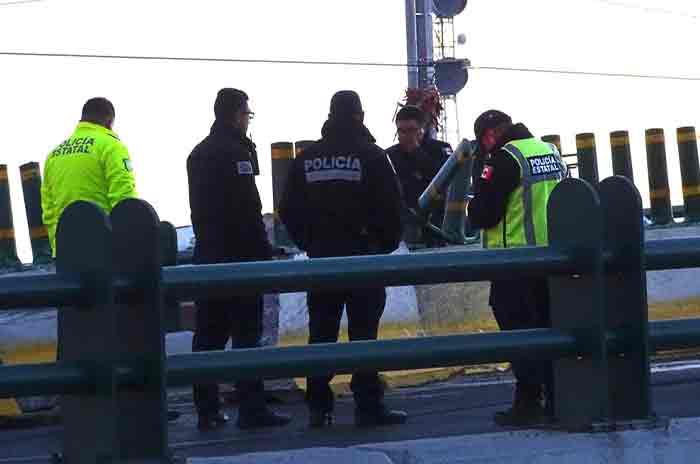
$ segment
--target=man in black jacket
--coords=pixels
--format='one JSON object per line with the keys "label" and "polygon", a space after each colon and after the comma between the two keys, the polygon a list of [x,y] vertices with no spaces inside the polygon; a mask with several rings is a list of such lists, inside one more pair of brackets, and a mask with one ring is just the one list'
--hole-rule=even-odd
{"label": "man in black jacket", "polygon": [[[399,143],[386,150],[395,169],[401,184],[404,201],[406,208],[418,209],[418,199],[428,186],[442,166],[441,160],[427,153],[421,145],[423,138],[426,116],[422,110],[414,106],[404,106],[397,114],[395,118]],[[444,206],[432,212],[429,221],[438,228],[442,227],[444,215]],[[411,237],[431,247],[433,243],[432,235],[421,230],[418,237]],[[405,222],[407,229],[416,221],[407,212]]]}
{"label": "man in black jacket", "polygon": [[[195,264],[206,264],[268,260],[272,255],[261,214],[261,202],[255,182],[259,169],[255,145],[246,135],[253,114],[248,104],[248,96],[241,90],[226,88],[218,92],[214,110],[216,118],[209,134],[192,152],[187,161],[191,218],[196,240],[193,259]],[[193,341],[193,351],[223,350],[230,337],[234,348],[246,348],[258,346],[262,333],[263,295],[239,295],[224,299],[196,300],[196,329]],[[236,387],[240,397],[240,405],[237,425],[242,428],[286,425],[291,417],[274,413],[266,407],[262,380],[237,381]],[[199,415],[198,427],[203,430],[219,427],[228,421],[228,417],[220,411],[219,389],[216,384],[194,386],[194,399]]]}
{"label": "man in black jacket", "polygon": [[[401,204],[399,188],[395,173],[384,151],[375,145],[375,141],[363,123],[364,115],[359,97],[354,91],[340,91],[332,97],[329,119],[322,129],[322,139],[311,146],[294,160],[287,183],[287,190],[280,208],[280,215],[294,241],[310,258],[387,253],[397,249],[401,234]],[[308,292],[310,343],[337,343],[343,305],[347,308],[349,337],[351,341],[377,339],[380,318],[384,309],[386,295],[383,286],[361,290]],[[383,425],[403,423],[406,419],[405,412],[388,410],[383,402],[383,388],[376,370],[354,373],[351,385],[356,402],[355,423],[359,426]],[[329,384],[331,376],[309,378],[307,384],[311,427],[321,427],[331,424],[334,399]]]}

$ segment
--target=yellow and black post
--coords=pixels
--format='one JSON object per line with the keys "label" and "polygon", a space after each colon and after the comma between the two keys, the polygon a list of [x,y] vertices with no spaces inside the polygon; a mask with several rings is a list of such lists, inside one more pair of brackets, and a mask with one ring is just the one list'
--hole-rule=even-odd
{"label": "yellow and black post", "polygon": [[546,135],[541,138],[542,141],[555,145],[560,154],[564,154],[562,153],[561,144],[561,139],[559,135],[557,134],[554,134],[550,135]]}
{"label": "yellow and black post", "polygon": [[613,175],[622,176],[634,182],[629,135],[627,131],[616,131],[610,133],[610,140],[613,171]]}
{"label": "yellow and black post", "polygon": [[645,133],[646,137],[646,142],[647,156],[651,211],[652,221],[656,224],[662,225],[671,223],[673,218],[667,167],[665,145],[665,138],[663,129],[647,129]]}
{"label": "yellow and black post", "polygon": [[271,163],[273,190],[274,222],[274,238],[275,246],[280,247],[288,247],[293,245],[284,225],[279,218],[279,207],[286,188],[286,183],[288,174],[294,159],[294,150],[292,142],[277,142],[271,144]]}
{"label": "yellow and black post", "polygon": [[577,159],[579,178],[583,179],[594,185],[597,185],[599,181],[595,137],[593,133],[582,133],[576,135]]}
{"label": "yellow and black post", "polygon": [[20,264],[17,254],[11,204],[8,174],[6,165],[0,165],[0,268],[13,268]]}
{"label": "yellow and black post", "polygon": [[41,191],[41,176],[39,163],[31,162],[20,166],[20,172],[26,213],[33,256],[33,264],[38,265],[50,263],[52,254],[47,229],[42,220]]}
{"label": "yellow and black post", "polygon": [[685,212],[685,217],[687,221],[700,221],[700,168],[698,158],[698,149],[696,132],[694,127],[682,127],[677,129],[677,136],[679,152],[679,157],[682,181]]}

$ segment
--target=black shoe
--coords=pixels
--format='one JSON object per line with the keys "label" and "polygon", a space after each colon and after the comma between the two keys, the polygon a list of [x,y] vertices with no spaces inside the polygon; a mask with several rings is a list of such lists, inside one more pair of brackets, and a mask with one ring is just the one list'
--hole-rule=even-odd
{"label": "black shoe", "polygon": [[199,415],[198,420],[197,428],[202,431],[212,430],[222,427],[228,423],[230,419],[226,414],[222,413],[218,413],[214,414],[209,414]]}
{"label": "black shoe", "polygon": [[518,427],[523,427],[541,424],[547,422],[547,417],[543,408],[539,404],[528,407],[523,407],[511,408],[505,411],[498,412],[494,415],[494,419],[497,424],[501,426]]}
{"label": "black shoe", "polygon": [[259,428],[285,426],[291,422],[291,416],[285,414],[277,413],[270,410],[266,409],[260,412],[252,413],[239,414],[237,422],[237,426],[241,429],[254,429]]}
{"label": "black shoe", "polygon": [[371,410],[355,410],[355,425],[359,427],[367,427],[404,424],[407,420],[408,416],[406,412],[398,410],[390,410],[384,407],[380,407],[379,409]]}
{"label": "black shoe", "polygon": [[333,416],[331,412],[327,412],[319,410],[310,410],[310,420],[309,425],[313,428],[321,428],[329,426],[333,424]]}

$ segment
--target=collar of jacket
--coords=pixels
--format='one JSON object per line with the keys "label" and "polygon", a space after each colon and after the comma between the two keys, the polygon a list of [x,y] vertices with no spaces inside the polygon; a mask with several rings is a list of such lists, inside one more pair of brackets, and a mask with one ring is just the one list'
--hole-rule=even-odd
{"label": "collar of jacket", "polygon": [[497,147],[494,151],[501,149],[507,144],[515,140],[519,140],[533,138],[534,136],[525,125],[521,123],[517,123],[510,127],[503,135]]}
{"label": "collar of jacket", "polygon": [[322,137],[325,139],[335,140],[343,142],[355,142],[359,140],[368,143],[372,144],[376,142],[369,130],[363,123],[353,119],[344,120],[328,119],[322,129]]}
{"label": "collar of jacket", "polygon": [[260,175],[258,158],[255,143],[241,130],[229,124],[226,124],[220,121],[215,121],[211,128],[210,134],[214,136],[223,136],[240,143],[247,147],[250,153],[251,161],[253,164],[254,175]]}
{"label": "collar of jacket", "polygon": [[118,140],[120,139],[115,132],[105,127],[98,124],[93,123],[84,121],[80,121],[77,126],[76,130],[85,129],[101,132],[110,136]]}

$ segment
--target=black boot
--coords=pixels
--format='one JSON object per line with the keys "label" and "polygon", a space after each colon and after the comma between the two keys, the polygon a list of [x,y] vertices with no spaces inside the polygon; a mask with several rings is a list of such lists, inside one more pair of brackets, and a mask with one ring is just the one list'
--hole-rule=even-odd
{"label": "black boot", "polygon": [[355,425],[359,427],[367,427],[404,424],[407,420],[408,416],[406,412],[398,410],[390,410],[384,406],[381,406],[375,409],[355,409]]}
{"label": "black boot", "polygon": [[253,412],[243,412],[239,411],[237,426],[241,429],[251,429],[284,426],[291,422],[291,416],[285,414],[277,413],[268,409],[262,409],[264,410]]}
{"label": "black boot", "polygon": [[198,421],[197,428],[202,431],[212,430],[223,427],[228,423],[230,419],[226,414],[222,413],[216,413],[212,414],[200,414],[198,417]]}
{"label": "black boot", "polygon": [[542,390],[540,385],[524,385],[518,382],[516,389],[513,405],[510,409],[496,413],[494,419],[497,424],[502,426],[519,427],[530,426],[542,423],[544,421],[545,413],[542,403]]}

